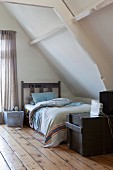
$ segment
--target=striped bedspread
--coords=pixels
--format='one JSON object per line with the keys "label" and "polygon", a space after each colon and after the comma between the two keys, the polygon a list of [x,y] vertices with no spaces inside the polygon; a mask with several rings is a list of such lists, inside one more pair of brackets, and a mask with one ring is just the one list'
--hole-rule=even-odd
{"label": "striped bedspread", "polygon": [[54,147],[58,146],[61,142],[66,141],[67,137],[66,127],[65,125],[66,119],[66,115],[69,113],[75,113],[86,112],[90,112],[90,108],[91,108],[89,104],[86,104],[77,102],[73,102],[69,99],[65,98],[59,98],[51,100],[48,101],[40,102],[35,105],[34,106],[29,115],[29,120],[30,126],[39,132],[45,135],[45,147]]}

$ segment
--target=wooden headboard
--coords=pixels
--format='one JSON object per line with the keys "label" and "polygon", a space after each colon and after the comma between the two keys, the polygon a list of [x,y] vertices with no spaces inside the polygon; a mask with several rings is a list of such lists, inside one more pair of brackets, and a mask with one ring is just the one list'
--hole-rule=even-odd
{"label": "wooden headboard", "polygon": [[23,81],[21,81],[21,107],[23,110],[24,106],[24,90],[25,88],[29,88],[30,90],[30,94],[35,92],[35,88],[36,90],[38,87],[39,91],[40,92],[44,92],[44,89],[47,89],[47,91],[52,92],[53,89],[56,88],[58,89],[58,96],[60,99],[61,95],[61,82],[59,81],[56,83],[26,83]]}

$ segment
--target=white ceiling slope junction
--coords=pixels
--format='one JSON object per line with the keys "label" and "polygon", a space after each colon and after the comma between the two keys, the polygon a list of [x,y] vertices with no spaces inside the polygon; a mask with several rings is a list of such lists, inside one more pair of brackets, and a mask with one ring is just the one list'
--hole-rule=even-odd
{"label": "white ceiling slope junction", "polygon": [[65,0],[66,4],[68,5],[71,10],[73,14],[75,19],[78,20],[79,20],[89,15],[93,12],[96,12],[96,10],[99,10],[104,7],[112,3],[113,1],[113,0],[84,0],[86,1],[80,0],[75,0],[77,1],[71,0]]}
{"label": "white ceiling slope junction", "polygon": [[[96,46],[92,42],[87,35],[85,35],[78,22],[74,23],[72,21],[73,17],[71,13],[66,7],[66,6],[62,4],[63,1],[58,4],[56,0],[54,5],[52,0],[47,0],[44,6],[47,6],[47,1],[52,3],[51,7],[57,6],[57,13],[60,14],[60,18],[57,16],[52,8],[33,7],[29,6],[14,4],[7,4],[6,7],[15,17],[24,30],[27,32],[31,39],[31,44],[36,43],[40,41],[37,45],[41,48],[46,57],[47,60],[56,71],[60,75],[62,79],[70,89],[75,95],[81,97],[94,98],[98,98],[99,94],[99,91],[105,90],[105,85],[109,89],[113,89],[113,82],[111,81],[111,77],[113,70],[110,66],[106,64],[106,60]],[[39,2],[42,7],[44,4],[44,0],[40,1],[37,0],[37,6]],[[65,23],[68,29],[64,28]],[[24,3],[28,1],[23,0]],[[22,3],[22,0],[18,1]],[[36,2],[35,0],[31,3]],[[69,2],[73,2],[72,0]],[[103,82],[104,79],[104,84]]]}
{"label": "white ceiling slope junction", "polygon": [[[86,1],[82,0],[59,0],[61,1],[65,4],[73,15],[76,20],[79,20],[84,17],[89,15],[96,10],[98,10],[112,3],[113,1],[113,0],[84,0]],[[22,4],[34,5],[46,7],[55,7],[55,3],[57,6],[58,2],[60,5],[60,2],[56,0],[30,0],[32,1],[26,0],[0,0],[0,2],[8,2]]]}

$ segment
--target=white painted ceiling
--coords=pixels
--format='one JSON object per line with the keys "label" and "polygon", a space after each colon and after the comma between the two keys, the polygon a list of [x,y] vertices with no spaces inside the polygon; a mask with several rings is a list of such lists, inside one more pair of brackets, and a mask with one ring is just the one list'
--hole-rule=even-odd
{"label": "white painted ceiling", "polygon": [[[72,30],[66,24],[64,19],[55,13],[54,8],[48,8],[24,5],[16,4],[5,3],[5,7],[16,19],[20,25],[28,35],[31,41],[35,40],[40,39],[40,41],[36,43],[37,49],[40,48],[46,59],[51,66],[58,74],[62,80],[67,86],[74,95],[80,97],[93,98],[98,99],[100,91],[107,89],[113,89],[112,73],[113,71],[113,56],[112,58],[113,50],[112,45],[113,43],[112,30],[113,24],[112,26],[113,4],[109,5],[98,11],[94,12],[90,15],[76,23],[72,21],[72,17],[69,22],[73,27],[75,26],[75,30],[78,31],[79,25],[82,30],[79,40],[74,34],[73,29]],[[85,0],[85,4],[83,0],[77,0],[76,2],[73,0],[65,0],[65,8],[68,4],[69,11],[70,10],[74,17],[75,16],[86,9],[99,2],[98,0]],[[92,42],[88,44],[84,40],[86,36],[87,42]],[[61,30],[57,28],[62,28]],[[110,21],[107,19],[110,18]],[[52,31],[52,35],[50,34]],[[97,50],[95,53],[95,49]]]}
{"label": "white painted ceiling", "polygon": [[73,0],[65,0],[65,2],[69,7],[75,16],[79,14],[83,11],[89,8],[91,7],[89,6],[92,6],[97,3],[98,3],[98,0],[84,0],[86,1],[82,0],[75,0],[77,1]]}

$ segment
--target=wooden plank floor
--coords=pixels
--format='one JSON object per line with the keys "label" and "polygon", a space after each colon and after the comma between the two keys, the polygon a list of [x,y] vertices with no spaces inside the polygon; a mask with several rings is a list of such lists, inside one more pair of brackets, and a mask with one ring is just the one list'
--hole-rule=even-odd
{"label": "wooden plank floor", "polygon": [[98,156],[84,157],[74,151],[69,149],[66,145],[60,145],[59,147],[55,148],[44,148],[42,142],[42,137],[35,131],[30,128],[25,127],[20,130],[19,130],[15,128],[8,127],[5,125],[0,125],[0,170],[51,170],[102,170],[113,170],[113,154],[100,155]]}

